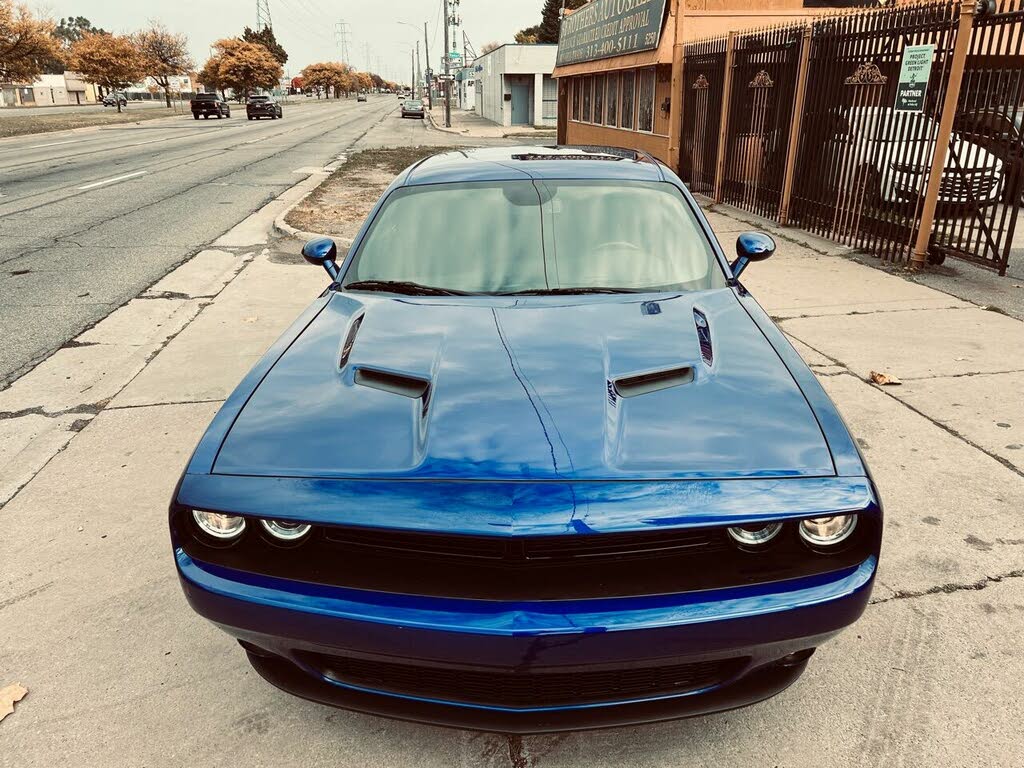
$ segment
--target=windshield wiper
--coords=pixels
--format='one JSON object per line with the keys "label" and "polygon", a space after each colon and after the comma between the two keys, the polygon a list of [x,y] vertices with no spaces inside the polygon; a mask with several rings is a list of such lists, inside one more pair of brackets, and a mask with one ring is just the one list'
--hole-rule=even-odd
{"label": "windshield wiper", "polygon": [[575,295],[598,294],[625,294],[642,292],[635,289],[611,287],[562,287],[560,288],[530,289],[519,291],[503,293],[497,294],[502,296],[555,295]]}
{"label": "windshield wiper", "polygon": [[405,295],[451,296],[458,296],[475,295],[468,292],[429,286],[407,281],[371,280],[352,282],[342,287],[346,290],[373,291],[398,293]]}

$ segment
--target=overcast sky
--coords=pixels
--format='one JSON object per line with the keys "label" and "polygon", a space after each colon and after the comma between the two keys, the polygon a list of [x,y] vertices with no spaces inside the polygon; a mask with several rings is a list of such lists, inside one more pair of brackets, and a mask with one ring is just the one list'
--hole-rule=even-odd
{"label": "overcast sky", "polygon": [[[389,79],[409,81],[409,51],[419,37],[422,52],[422,23],[429,22],[431,53],[435,65],[439,62],[443,39],[439,0],[358,0],[352,3],[335,0],[268,0],[276,36],[290,55],[285,72],[294,76],[309,62],[341,59],[335,40],[335,24],[342,19],[349,23],[350,63],[359,69],[371,68]],[[172,30],[187,34],[198,67],[208,58],[210,43],[220,38],[240,35],[245,25],[256,27],[256,0],[40,0],[32,4],[56,18],[83,15],[95,25],[119,33],[143,27],[149,19],[160,19]],[[516,31],[539,22],[543,0],[462,0],[460,10],[466,34],[477,51],[488,41],[511,42]],[[418,25],[420,31],[398,24],[397,19]],[[366,45],[370,48],[367,62]]]}

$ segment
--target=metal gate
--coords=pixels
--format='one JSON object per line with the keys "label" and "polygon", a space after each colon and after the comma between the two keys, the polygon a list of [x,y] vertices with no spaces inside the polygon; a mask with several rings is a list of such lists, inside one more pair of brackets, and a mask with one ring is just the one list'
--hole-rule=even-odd
{"label": "metal gate", "polygon": [[692,191],[709,195],[714,193],[726,68],[727,38],[722,37],[690,43],[684,46],[683,87],[683,112],[687,117],[682,127],[680,162],[683,179]]}
{"label": "metal gate", "polygon": [[935,262],[949,255],[1006,273],[1011,254],[1024,262],[1024,241],[1014,247],[1018,216],[1024,190],[1024,51],[1024,9],[1022,0],[1004,0],[980,5],[974,19],[971,40],[939,194],[935,224],[929,248],[930,258]]}
{"label": "metal gate", "polygon": [[766,217],[775,217],[779,211],[786,166],[786,156],[793,113],[801,46],[806,25],[802,23],[741,34],[735,36],[727,136],[726,163],[721,192],[724,201]]}
{"label": "metal gate", "polygon": [[[806,97],[789,222],[813,232],[866,251],[890,261],[906,261],[911,254],[927,188],[933,150],[938,132],[938,116],[948,83],[959,12],[958,4],[945,2],[926,5],[899,6],[879,12],[827,17],[813,22]],[[897,112],[893,109],[902,56],[906,46],[934,44],[932,72],[924,98],[923,113]]]}

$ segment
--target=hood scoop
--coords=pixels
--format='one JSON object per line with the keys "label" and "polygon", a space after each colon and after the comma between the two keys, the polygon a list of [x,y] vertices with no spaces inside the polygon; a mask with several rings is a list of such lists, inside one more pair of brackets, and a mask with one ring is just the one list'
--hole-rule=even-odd
{"label": "hood scoop", "polygon": [[702,359],[707,366],[712,366],[714,359],[714,353],[710,327],[707,318],[703,312],[695,308],[693,310],[694,320]]}
{"label": "hood scoop", "polygon": [[355,384],[413,399],[425,398],[429,390],[430,384],[428,380],[400,373],[359,366],[356,370],[354,376]]}
{"label": "hood scoop", "polygon": [[614,381],[615,390],[620,397],[629,398],[651,393],[691,383],[694,378],[693,367],[685,366],[640,374],[621,378]]}

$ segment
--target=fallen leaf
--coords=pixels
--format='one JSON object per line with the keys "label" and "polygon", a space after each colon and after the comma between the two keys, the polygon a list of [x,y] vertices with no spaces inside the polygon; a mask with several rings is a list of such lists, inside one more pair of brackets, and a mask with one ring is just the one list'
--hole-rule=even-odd
{"label": "fallen leaf", "polygon": [[251,324],[256,323],[258,319],[258,317],[254,316],[250,317],[243,318],[243,322]]}
{"label": "fallen leaf", "polygon": [[14,713],[14,703],[22,700],[29,690],[19,683],[12,683],[0,689],[0,722],[8,715]]}
{"label": "fallen leaf", "polygon": [[870,375],[871,381],[877,385],[882,386],[890,386],[901,385],[902,381],[895,377],[882,373],[872,371]]}

